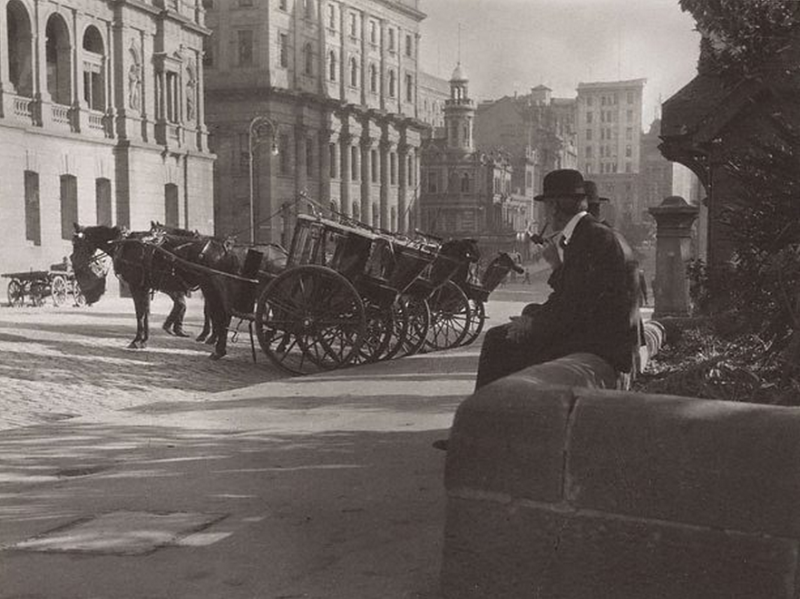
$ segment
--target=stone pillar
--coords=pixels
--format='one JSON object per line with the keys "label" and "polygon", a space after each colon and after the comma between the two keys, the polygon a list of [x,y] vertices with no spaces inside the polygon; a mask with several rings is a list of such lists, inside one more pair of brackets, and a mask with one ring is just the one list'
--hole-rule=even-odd
{"label": "stone pillar", "polygon": [[[306,151],[309,140],[307,139],[308,129],[304,124],[295,124],[294,128],[295,146],[295,194],[299,194],[302,191],[307,188],[307,155]],[[322,198],[313,198],[316,200],[322,200]]]}
{"label": "stone pillar", "polygon": [[366,135],[361,137],[361,169],[360,173],[361,181],[361,210],[363,222],[371,224],[371,222],[364,219],[364,215],[370,214],[371,200],[371,171],[372,167],[371,160],[371,152],[374,140],[370,137]]}
{"label": "stone pillar", "polygon": [[390,155],[393,149],[393,144],[388,140],[382,139],[380,143],[380,162],[381,166],[380,171],[380,180],[381,182],[379,204],[380,218],[381,222],[385,222],[388,217],[391,174],[390,171]]}
{"label": "stone pillar", "polygon": [[[410,147],[405,143],[398,145],[398,192],[396,210],[398,221],[395,226],[399,232],[405,230],[401,223],[406,210],[406,201],[408,177],[409,170],[408,165],[410,154]],[[391,228],[391,218],[387,213],[384,228]]]}
{"label": "stone pillar", "polygon": [[340,162],[339,166],[340,184],[341,213],[354,216],[350,202],[351,168],[350,162],[351,142],[352,136],[348,133],[342,132],[340,135],[339,152]]}
{"label": "stone pillar", "polygon": [[686,263],[691,257],[691,247],[692,226],[699,213],[698,207],[689,204],[681,196],[670,196],[664,200],[660,206],[649,209],[650,214],[655,218],[657,225],[656,282],[653,291],[655,303],[653,317],[670,316],[689,316],[690,310],[689,285],[686,274]]}
{"label": "stone pillar", "polygon": [[[324,128],[319,130],[318,136],[319,158],[318,162],[319,166],[319,196],[321,201],[329,202],[333,199],[331,195],[330,158],[331,129]],[[339,211],[346,214],[340,203]]]}

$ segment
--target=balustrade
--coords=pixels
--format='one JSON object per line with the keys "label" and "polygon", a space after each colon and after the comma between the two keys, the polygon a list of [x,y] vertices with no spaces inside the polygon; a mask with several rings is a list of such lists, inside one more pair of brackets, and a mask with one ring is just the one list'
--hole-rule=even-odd
{"label": "balustrade", "polygon": [[18,96],[14,96],[13,101],[13,112],[15,117],[26,119],[32,122],[33,118],[33,100],[30,98]]}
{"label": "balustrade", "polygon": [[51,107],[52,122],[58,125],[67,126],[71,128],[72,123],[71,116],[71,107],[69,106],[57,104],[53,104]]}

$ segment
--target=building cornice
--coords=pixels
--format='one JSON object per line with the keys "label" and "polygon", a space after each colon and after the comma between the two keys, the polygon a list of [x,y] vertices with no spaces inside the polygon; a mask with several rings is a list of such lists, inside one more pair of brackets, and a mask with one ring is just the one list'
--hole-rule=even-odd
{"label": "building cornice", "polygon": [[156,16],[162,12],[162,9],[153,6],[145,3],[141,0],[121,0],[121,4],[125,4],[142,11],[150,14]]}
{"label": "building cornice", "polygon": [[[159,13],[164,20],[169,20],[178,23],[187,29],[193,30],[195,32],[202,35],[209,36],[212,34],[212,30],[189,19],[183,15],[171,9],[162,9]],[[129,2],[132,0],[125,0]]]}
{"label": "building cornice", "polygon": [[412,18],[419,22],[423,20],[427,17],[427,14],[419,10],[406,5],[396,0],[374,0],[378,3]]}

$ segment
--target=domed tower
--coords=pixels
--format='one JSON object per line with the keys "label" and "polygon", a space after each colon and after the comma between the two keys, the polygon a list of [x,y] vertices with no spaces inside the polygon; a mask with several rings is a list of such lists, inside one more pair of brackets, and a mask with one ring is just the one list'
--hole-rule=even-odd
{"label": "domed tower", "polygon": [[475,107],[468,94],[468,79],[459,61],[452,75],[450,82],[450,98],[445,102],[444,115],[447,137],[447,149],[458,150],[468,154],[474,151],[473,130]]}

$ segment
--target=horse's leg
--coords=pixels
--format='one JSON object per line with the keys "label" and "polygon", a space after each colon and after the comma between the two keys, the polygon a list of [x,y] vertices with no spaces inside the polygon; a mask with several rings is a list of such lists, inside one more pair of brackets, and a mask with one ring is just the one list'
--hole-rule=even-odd
{"label": "horse's leg", "polygon": [[141,347],[142,338],[143,338],[144,319],[143,315],[145,311],[145,307],[143,301],[143,294],[146,298],[146,291],[142,292],[138,287],[130,286],[130,290],[135,309],[137,328],[135,338],[129,343],[128,347],[132,349],[137,349]]}
{"label": "horse's leg", "polygon": [[149,290],[145,289],[144,292],[144,305],[145,307],[143,323],[143,338],[140,347],[145,348],[149,339],[149,320],[151,305],[151,296]]}
{"label": "horse's leg", "polygon": [[200,333],[196,338],[196,341],[202,342],[208,337],[211,331],[211,317],[210,317],[208,300],[204,298],[204,306],[203,310],[204,316],[204,320],[203,327]]}
{"label": "horse's leg", "polygon": [[228,332],[231,320],[231,316],[225,311],[223,311],[218,329],[217,337],[215,345],[215,350],[212,355],[212,359],[219,359],[227,354],[227,348]]}
{"label": "horse's leg", "polygon": [[231,317],[227,314],[226,305],[224,298],[224,290],[215,285],[213,290],[208,295],[210,313],[212,321],[212,329],[213,333],[216,338],[214,350],[210,356],[211,360],[217,360],[226,355],[227,337],[227,328]]}

